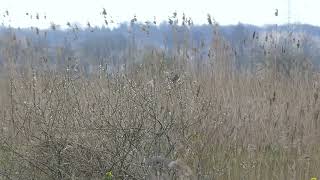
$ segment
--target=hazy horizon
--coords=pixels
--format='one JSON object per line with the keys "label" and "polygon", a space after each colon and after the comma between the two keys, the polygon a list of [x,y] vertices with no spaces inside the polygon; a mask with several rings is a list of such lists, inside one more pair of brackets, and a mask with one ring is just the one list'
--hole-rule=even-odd
{"label": "hazy horizon", "polygon": [[[104,7],[107,13],[107,18],[110,23],[111,19],[116,23],[120,23],[131,20],[135,14],[140,22],[153,21],[155,16],[158,22],[167,20],[170,15],[176,11],[180,20],[183,13],[192,18],[195,24],[202,24],[206,23],[206,17],[209,12],[217,21],[220,25],[232,25],[240,23],[256,25],[258,26],[274,24],[286,24],[288,21],[288,8],[291,7],[290,23],[299,23],[320,26],[316,16],[317,8],[320,3],[315,0],[290,0],[290,7],[287,0],[278,1],[274,0],[262,0],[258,1],[250,0],[236,1],[232,0],[218,1],[199,0],[195,2],[175,1],[161,0],[163,1],[149,1],[145,0],[129,1],[122,0],[114,1],[105,1],[101,0],[91,1],[85,0],[79,1],[71,0],[67,1],[57,0],[56,1],[40,0],[21,1],[17,0],[0,0],[2,7],[0,10],[2,23],[6,26],[19,27],[25,27],[36,26],[41,28],[45,28],[49,27],[51,22],[66,27],[67,22],[76,22],[82,25],[86,25],[88,21],[93,26],[100,26],[104,24],[104,19],[101,13]],[[278,9],[279,15],[275,16],[275,9]],[[39,20],[36,19],[36,14],[39,14]],[[8,9],[9,16],[5,15]]]}

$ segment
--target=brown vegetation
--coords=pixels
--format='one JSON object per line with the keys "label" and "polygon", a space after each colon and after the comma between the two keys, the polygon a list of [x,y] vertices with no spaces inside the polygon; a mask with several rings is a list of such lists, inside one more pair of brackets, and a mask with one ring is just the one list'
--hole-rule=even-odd
{"label": "brown vegetation", "polygon": [[[0,179],[104,179],[106,172],[112,172],[113,179],[218,179],[223,180],[246,179],[250,180],[263,179],[293,179],[300,180],[320,176],[319,128],[319,92],[320,88],[318,72],[314,72],[306,58],[301,64],[294,60],[304,58],[302,53],[298,56],[290,55],[290,69],[277,62],[286,56],[279,47],[265,46],[265,50],[272,53],[262,54],[264,64],[261,69],[252,71],[235,68],[234,54],[218,31],[218,26],[208,14],[208,22],[213,25],[213,33],[217,36],[213,39],[208,62],[195,63],[189,59],[192,47],[184,46],[181,51],[177,48],[171,59],[165,59],[165,51],[157,49],[135,52],[135,57],[141,57],[142,63],[127,63],[124,72],[108,74],[101,70],[84,77],[81,67],[76,71],[70,64],[65,64],[65,70],[50,68],[44,60],[47,54],[27,46],[23,49],[17,49],[18,39],[8,39],[5,53],[6,61],[0,75]],[[23,65],[15,63],[18,58],[28,62]],[[293,52],[298,52],[300,48],[293,45]]]}

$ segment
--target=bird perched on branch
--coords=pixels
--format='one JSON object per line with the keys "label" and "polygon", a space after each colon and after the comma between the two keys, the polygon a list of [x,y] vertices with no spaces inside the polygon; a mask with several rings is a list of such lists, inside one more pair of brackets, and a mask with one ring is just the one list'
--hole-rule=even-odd
{"label": "bird perched on branch", "polygon": [[170,80],[174,83],[176,83],[179,79],[180,78],[178,74],[177,74]]}

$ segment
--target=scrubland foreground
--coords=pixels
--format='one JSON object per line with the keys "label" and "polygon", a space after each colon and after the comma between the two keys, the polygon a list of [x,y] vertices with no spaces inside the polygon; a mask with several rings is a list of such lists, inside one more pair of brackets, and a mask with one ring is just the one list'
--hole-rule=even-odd
{"label": "scrubland foreground", "polygon": [[[211,22],[213,38],[208,50],[208,57],[200,62],[199,47],[193,47],[186,35],[183,44],[171,47],[169,52],[166,48],[135,48],[131,46],[122,55],[126,61],[110,73],[108,64],[97,64],[90,73],[84,73],[84,67],[76,61],[77,57],[66,57],[61,46],[49,51],[46,46],[33,46],[28,41],[24,46],[22,40],[15,36],[14,30],[9,31],[8,38],[0,40],[5,46],[2,50],[3,59],[0,76],[0,179],[130,179],[237,180],[308,180],[314,177],[320,178],[320,104],[319,99],[320,83],[320,73],[304,54],[303,44],[294,39],[292,34],[274,31],[266,32],[260,39],[248,37],[248,42],[262,49],[249,52],[253,61],[245,67],[237,64],[237,53],[219,33],[219,26]],[[56,63],[51,62],[51,52],[55,53]],[[281,36],[287,41],[285,45],[280,44]],[[173,34],[180,33],[173,28]]]}

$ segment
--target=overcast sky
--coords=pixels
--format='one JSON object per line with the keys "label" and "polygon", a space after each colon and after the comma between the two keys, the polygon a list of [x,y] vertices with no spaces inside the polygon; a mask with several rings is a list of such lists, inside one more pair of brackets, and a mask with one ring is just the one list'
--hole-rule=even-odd
{"label": "overcast sky", "polygon": [[[181,16],[183,12],[188,16],[191,16],[195,23],[205,23],[207,13],[210,13],[221,25],[232,24],[236,24],[239,22],[258,25],[271,24],[282,24],[288,22],[288,0],[159,0],[155,1],[151,0],[53,0],[0,0],[0,5],[1,21],[6,25],[26,27],[33,26],[47,27],[52,20],[57,24],[65,25],[67,21],[85,24],[90,21],[92,25],[102,25],[104,21],[100,14],[104,7],[108,14],[108,20],[112,17],[115,22],[129,21],[135,13],[139,21],[153,20],[154,15],[159,20],[167,20],[169,15],[176,11]],[[320,13],[318,9],[320,6],[320,0],[291,0],[291,12],[292,22],[307,23],[315,25],[320,25]],[[275,9],[279,9],[279,17],[274,16]],[[39,21],[35,20],[36,12],[41,16]],[[25,15],[28,13],[34,15],[32,20]],[[9,17],[3,17],[7,9],[9,12]],[[48,16],[46,20],[42,19],[44,15]]]}

